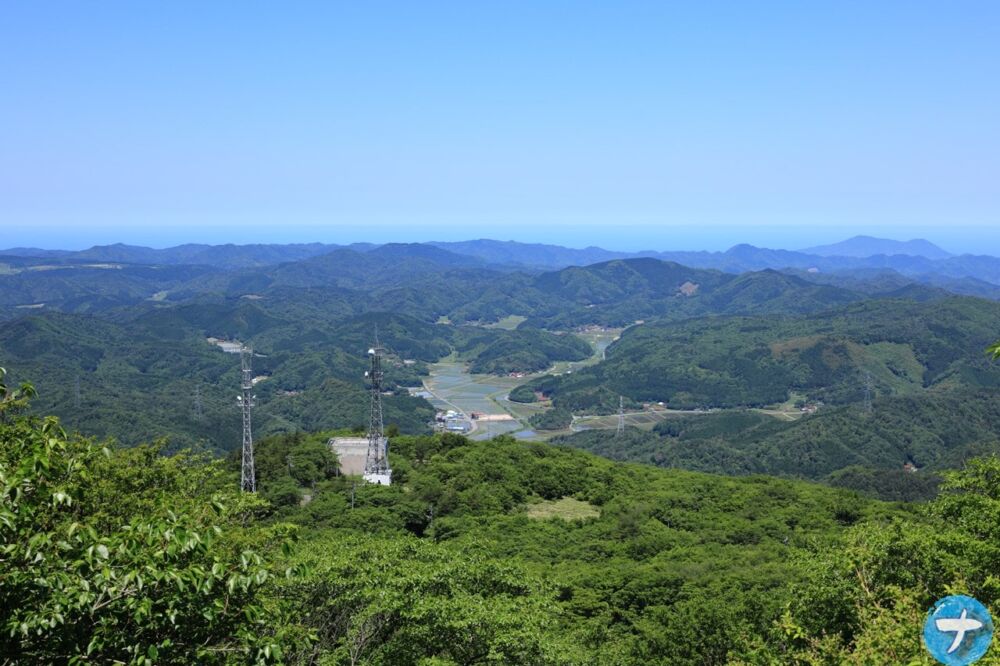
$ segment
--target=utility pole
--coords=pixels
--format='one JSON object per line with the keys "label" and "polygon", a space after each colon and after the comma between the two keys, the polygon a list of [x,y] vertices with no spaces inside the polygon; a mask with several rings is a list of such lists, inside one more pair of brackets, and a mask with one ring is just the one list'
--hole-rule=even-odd
{"label": "utility pole", "polygon": [[253,387],[252,362],[253,350],[244,346],[240,350],[241,364],[241,395],[237,398],[242,410],[242,450],[241,489],[245,492],[256,492],[255,472],[251,420],[251,409],[254,405],[255,397],[252,392]]}
{"label": "utility pole", "polygon": [[364,478],[368,482],[383,485],[391,485],[391,471],[387,458],[387,447],[388,443],[384,433],[382,401],[382,382],[384,377],[381,362],[385,350],[380,345],[376,326],[374,346],[368,350],[370,361],[370,370],[366,373],[371,383],[370,421],[368,431],[368,447],[366,459]]}

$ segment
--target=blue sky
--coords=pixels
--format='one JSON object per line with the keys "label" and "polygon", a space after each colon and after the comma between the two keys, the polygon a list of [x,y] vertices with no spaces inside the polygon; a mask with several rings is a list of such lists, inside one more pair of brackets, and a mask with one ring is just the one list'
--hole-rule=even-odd
{"label": "blue sky", "polygon": [[163,246],[183,242],[382,241],[488,237],[622,248],[722,248],[740,241],[797,248],[858,233],[930,238],[955,251],[1000,251],[1000,4],[993,2],[573,2],[335,2],[5,3],[0,20],[0,246],[79,247],[117,241]]}

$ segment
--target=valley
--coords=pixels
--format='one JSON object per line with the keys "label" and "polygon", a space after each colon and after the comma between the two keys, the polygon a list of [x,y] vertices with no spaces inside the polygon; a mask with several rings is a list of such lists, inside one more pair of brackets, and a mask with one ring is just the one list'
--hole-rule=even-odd
{"label": "valley", "polygon": [[[935,468],[939,463],[904,452],[884,438],[876,458],[843,454],[841,463],[748,462],[733,451],[750,446],[757,435],[723,429],[709,441],[677,454],[662,433],[680,419],[718,420],[749,411],[767,417],[756,430],[766,441],[785,436],[792,451],[808,448],[806,423],[829,423],[850,450],[858,438],[834,415],[862,404],[867,381],[876,414],[901,408],[903,398],[932,402],[1000,386],[1000,379],[982,352],[1000,328],[1000,304],[913,284],[900,291],[870,293],[815,283],[773,270],[728,274],[645,257],[540,272],[492,264],[436,246],[398,244],[317,251],[302,259],[269,264],[284,248],[232,249],[251,264],[145,266],[124,261],[146,256],[128,248],[91,252],[91,262],[117,260],[124,267],[114,271],[71,269],[74,278],[52,283],[59,270],[36,271],[46,290],[44,307],[11,309],[0,327],[0,358],[15,381],[31,379],[40,390],[37,406],[85,432],[134,444],[168,433],[174,449],[193,447],[222,453],[238,446],[238,412],[227,403],[238,374],[234,359],[205,343],[205,338],[254,346],[258,384],[257,432],[264,436],[300,430],[354,430],[365,427],[364,356],[376,329],[388,352],[386,422],[408,435],[432,431],[435,412],[457,411],[456,430],[478,439],[504,434],[581,446],[621,459],[739,474],[757,471],[820,479],[857,464],[889,473],[906,465]],[[13,302],[24,286],[24,273],[0,276],[0,303]],[[624,400],[626,430],[644,434],[614,442],[619,400]],[[393,262],[391,271],[367,276],[365,256]],[[996,440],[984,428],[961,445],[991,448]],[[50,266],[54,259],[21,257],[9,261]],[[142,409],[152,398],[160,408]]]}
{"label": "valley", "polygon": [[[829,567],[837,568],[837,602],[819,625],[796,629],[800,637],[835,629],[857,637],[854,577],[839,575],[847,557],[882,558],[901,570],[913,567],[910,546],[927,562],[926,540],[906,541],[925,529],[967,545],[966,529],[945,520],[957,484],[988,484],[1000,445],[1000,375],[985,352],[1000,330],[1000,303],[913,282],[884,291],[865,277],[831,286],[775,269],[732,274],[643,256],[550,270],[494,265],[429,244],[318,250],[301,259],[256,265],[256,256],[282,256],[282,248],[229,250],[239,265],[145,267],[126,263],[119,270],[58,269],[0,274],[0,324],[0,366],[6,368],[0,418],[0,466],[26,448],[61,441],[51,456],[69,456],[90,471],[67,486],[87,523],[99,526],[116,559],[137,519],[149,531],[168,519],[188,530],[221,530],[219,549],[207,541],[201,546],[219,565],[253,572],[241,612],[267,613],[241,645],[283,650],[287,662],[308,664],[310,649],[335,654],[356,635],[302,609],[353,617],[392,617],[394,628],[362,662],[411,665],[410,650],[473,661],[444,617],[460,618],[462,638],[498,655],[498,663],[559,666],[645,664],[653,650],[675,665],[728,664],[731,656],[768,654],[765,664],[785,658],[764,646],[785,644],[806,660],[815,658],[815,643],[787,642],[783,622],[813,622],[798,600],[823,598]],[[377,337],[384,354],[381,396],[393,485],[373,486],[343,474],[329,438],[363,440],[369,413],[367,350]],[[251,346],[256,495],[238,492],[240,465],[239,354]],[[152,594],[200,607],[221,582],[190,593],[155,588]],[[707,637],[691,639],[691,616],[725,618]],[[206,621],[186,630],[202,642],[234,631]],[[141,558],[183,567],[169,555],[151,555],[146,541],[129,545]],[[40,435],[50,414],[67,430],[65,442]],[[22,563],[40,581],[57,558]],[[205,654],[180,639],[158,654]],[[51,640],[55,634],[27,611],[17,616]],[[206,514],[210,496],[240,508]],[[260,553],[260,569],[237,557],[248,548]],[[891,576],[879,583],[889,597],[902,587]],[[29,400],[13,388],[24,380],[38,390]],[[96,548],[87,531],[68,548]],[[376,275],[366,269],[377,256],[391,265]],[[412,616],[414,593],[427,604],[427,614]],[[123,496],[138,508],[119,516]],[[624,431],[617,434],[619,404],[624,410]]]}
{"label": "valley", "polygon": [[3,3],[0,136],[0,666],[1000,666],[1000,211],[1000,3],[996,2],[442,2],[11,2]]}

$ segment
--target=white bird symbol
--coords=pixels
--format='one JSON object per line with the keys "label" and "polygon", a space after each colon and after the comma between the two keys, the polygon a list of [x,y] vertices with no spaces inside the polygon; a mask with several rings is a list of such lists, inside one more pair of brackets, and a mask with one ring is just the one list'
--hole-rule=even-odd
{"label": "white bird symbol", "polygon": [[983,627],[983,623],[977,620],[967,618],[967,610],[963,609],[959,618],[936,619],[936,627],[939,631],[948,633],[955,632],[956,636],[947,653],[950,654],[956,650],[961,644],[964,639],[967,632],[978,630]]}

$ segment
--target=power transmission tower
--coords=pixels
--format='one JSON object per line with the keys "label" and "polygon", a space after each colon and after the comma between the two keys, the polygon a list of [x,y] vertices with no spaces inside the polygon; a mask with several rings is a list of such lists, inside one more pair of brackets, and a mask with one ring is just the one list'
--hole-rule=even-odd
{"label": "power transmission tower", "polygon": [[195,419],[200,421],[203,416],[203,408],[201,396],[200,391],[200,385],[196,385],[194,393],[194,413]]}
{"label": "power transmission tower", "polygon": [[376,328],[374,345],[368,352],[370,359],[370,370],[366,373],[371,383],[370,421],[368,431],[368,447],[366,459],[365,470],[363,477],[366,481],[382,485],[391,485],[391,471],[387,458],[387,440],[384,434],[382,402],[382,386],[383,374],[381,361],[384,350],[380,345]]}
{"label": "power transmission tower", "polygon": [[625,420],[624,409],[623,396],[620,396],[619,403],[618,417],[618,421],[616,433],[616,437],[620,437],[624,435],[625,427]]}
{"label": "power transmission tower", "polygon": [[869,414],[873,413],[872,386],[872,378],[870,372],[866,371],[864,381],[864,399],[863,408],[865,413]]}
{"label": "power transmission tower", "polygon": [[241,364],[241,394],[237,399],[242,408],[242,452],[241,489],[245,492],[256,492],[254,457],[251,423],[251,409],[254,405],[255,397],[252,393],[253,386],[252,365],[252,349],[244,346],[240,350]]}

